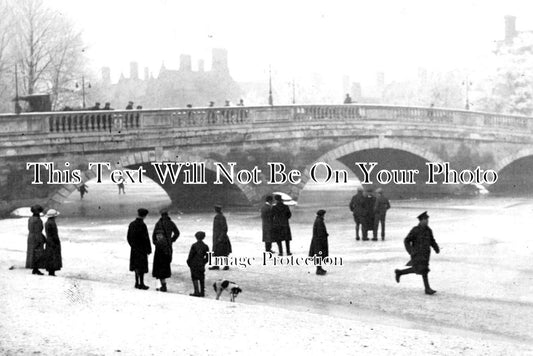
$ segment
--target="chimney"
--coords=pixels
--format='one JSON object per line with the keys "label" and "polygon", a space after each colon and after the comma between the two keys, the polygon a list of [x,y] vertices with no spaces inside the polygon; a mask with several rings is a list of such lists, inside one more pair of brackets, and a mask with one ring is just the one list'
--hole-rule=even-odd
{"label": "chimney", "polygon": [[353,82],[352,85],[351,89],[351,93],[352,99],[356,101],[360,101],[362,97],[362,91],[361,84],[358,82]]}
{"label": "chimney", "polygon": [[200,59],[199,61],[198,59],[198,72],[204,72],[204,60]]}
{"label": "chimney", "polygon": [[378,72],[376,78],[376,86],[378,91],[380,95],[383,90],[385,86],[385,80],[384,73],[382,72]]}
{"label": "chimney", "polygon": [[516,17],[514,16],[508,15],[504,17],[505,21],[505,37],[504,42],[507,44],[512,44],[513,40],[516,36],[517,35],[516,26]]}
{"label": "chimney", "polygon": [[137,80],[139,79],[138,68],[138,63],[136,62],[130,62],[130,79]]}
{"label": "chimney", "polygon": [[190,72],[192,70],[191,65],[191,57],[190,55],[182,54],[180,56],[180,71],[186,71]]}
{"label": "chimney", "polygon": [[149,80],[149,71],[148,67],[145,67],[144,70],[144,79],[145,81]]}
{"label": "chimney", "polygon": [[212,71],[222,73],[227,73],[229,72],[228,65],[228,54],[226,49],[213,49],[212,52]]}
{"label": "chimney", "polygon": [[101,72],[102,78],[102,82],[104,86],[107,86],[111,84],[111,75],[110,68],[108,67],[102,67]]}

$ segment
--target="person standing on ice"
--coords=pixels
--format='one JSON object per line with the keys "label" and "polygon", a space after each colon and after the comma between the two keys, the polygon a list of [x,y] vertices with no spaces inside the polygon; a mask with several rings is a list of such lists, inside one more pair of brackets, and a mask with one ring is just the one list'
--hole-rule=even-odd
{"label": "person standing on ice", "polygon": [[166,281],[171,275],[171,266],[173,251],[172,244],[178,239],[180,232],[175,223],[170,219],[167,208],[160,211],[161,216],[154,228],[152,238],[155,248],[152,273],[153,277],[160,280],[161,287],[156,290],[163,292],[167,291]]}
{"label": "person standing on ice", "polygon": [[80,192],[80,199],[84,199],[83,198],[86,193],[88,193],[88,189],[87,185],[83,184],[85,183],[80,183],[82,184],[78,187],[78,191]]}
{"label": "person standing on ice", "polygon": [[39,205],[35,205],[31,207],[32,216],[28,220],[28,228],[29,232],[27,242],[27,250],[26,263],[25,268],[32,268],[32,274],[40,275],[44,274],[38,268],[45,268],[44,246],[46,239],[42,233],[43,225],[40,215],[44,209]]}
{"label": "person standing on ice", "polygon": [[272,205],[273,197],[269,194],[265,199],[265,204],[261,207],[262,230],[262,240],[265,245],[265,252],[272,252],[272,238],[271,234],[272,230]]}
{"label": "person standing on ice", "polygon": [[194,291],[190,296],[201,297],[205,297],[205,266],[208,261],[208,257],[209,247],[202,241],[205,237],[205,232],[199,230],[195,235],[197,242],[192,245],[188,256],[187,263],[190,269],[191,273],[191,278],[193,283]]}
{"label": "person standing on ice", "polygon": [[368,240],[366,228],[366,218],[365,203],[366,199],[363,193],[363,188],[359,187],[356,194],[352,198],[349,207],[352,212],[355,224],[355,229],[356,241],[360,240],[359,229],[361,225],[361,227],[363,238],[363,242]]}
{"label": "person standing on ice", "polygon": [[138,216],[129,226],[127,236],[127,240],[131,248],[130,257],[130,271],[135,271],[135,288],[145,290],[150,288],[144,284],[144,274],[148,272],[148,255],[151,254],[151,247],[148,230],[144,220],[148,213],[148,209],[141,208],[137,210]]}
{"label": "person standing on ice", "polygon": [[[325,210],[321,209],[316,212],[317,215],[313,226],[313,230],[312,239],[309,252],[309,257],[314,257],[315,255],[320,258],[328,257],[329,253],[328,240],[329,233],[328,235],[324,220]],[[316,275],[325,275],[327,271],[323,269],[321,265],[318,265],[316,269]]]}
{"label": "person standing on ice", "polygon": [[[227,234],[228,228],[226,219],[222,212],[222,205],[215,205],[214,208],[216,214],[213,221],[213,256],[224,257],[230,256],[228,255],[232,253],[232,248],[231,243]],[[220,270],[219,266],[213,266],[208,269],[213,270]],[[229,266],[227,265],[223,267],[223,270],[228,270]]]}
{"label": "person standing on ice", "polygon": [[57,225],[55,219],[60,213],[54,209],[49,209],[46,214],[47,220],[45,224],[46,242],[46,247],[45,252],[46,260],[45,267],[48,272],[50,276],[55,276],[55,271],[62,269],[61,243],[58,234],[58,230]]}
{"label": "person standing on ice", "polygon": [[377,240],[378,228],[381,222],[381,241],[385,240],[385,227],[386,213],[389,208],[390,210],[390,203],[388,199],[384,196],[382,188],[378,188],[376,191],[377,195],[374,207],[374,221],[373,240]]}
{"label": "person standing on ice", "polygon": [[419,224],[412,229],[404,240],[405,247],[412,259],[406,264],[411,267],[401,270],[395,269],[395,278],[398,284],[402,275],[413,273],[422,275],[426,294],[431,295],[437,292],[430,288],[428,278],[431,249],[432,247],[437,254],[441,251],[433,236],[431,228],[429,228],[428,223],[429,216],[426,211],[418,216]]}
{"label": "person standing on ice", "polygon": [[289,220],[292,215],[290,210],[288,206],[284,204],[281,195],[277,194],[274,197],[276,202],[272,209],[272,240],[276,242],[278,247],[279,255],[282,256],[283,252],[282,241],[285,241],[286,248],[287,252],[287,256],[292,255],[290,248],[290,242],[292,239],[291,228],[290,230]]}

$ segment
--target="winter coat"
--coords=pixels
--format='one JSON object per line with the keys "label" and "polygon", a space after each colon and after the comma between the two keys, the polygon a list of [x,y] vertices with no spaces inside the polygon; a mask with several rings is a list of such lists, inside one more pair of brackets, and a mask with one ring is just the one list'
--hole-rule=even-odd
{"label": "winter coat", "polygon": [[375,202],[374,209],[374,214],[377,216],[385,216],[387,211],[390,207],[390,203],[388,199],[384,196],[382,195],[378,195]]}
{"label": "winter coat", "polygon": [[329,235],[326,228],[323,217],[317,216],[314,223],[313,228],[313,233],[310,247],[309,252],[309,257],[316,255],[320,257],[326,257],[329,255],[328,238]]}
{"label": "winter coat", "polygon": [[275,242],[284,241],[288,241],[292,240],[291,229],[290,230],[289,220],[292,215],[290,209],[282,202],[277,202],[272,208],[272,241]]}
{"label": "winter coat", "polygon": [[374,222],[374,210],[376,203],[376,199],[377,198],[372,195],[368,195],[365,199],[364,206],[365,211],[365,215],[367,218],[367,225],[368,223],[367,229],[369,230],[373,230]]}
{"label": "winter coat", "polygon": [[167,216],[162,216],[156,224],[153,231],[152,240],[155,246],[152,275],[158,279],[170,278],[171,274],[171,266],[173,250],[172,245],[178,238],[181,233],[173,221]]}
{"label": "winter coat", "polygon": [[127,240],[131,248],[130,257],[130,271],[138,271],[141,273],[148,273],[148,256],[151,252],[151,248],[147,226],[141,218],[136,218],[129,226],[127,236]]}
{"label": "winter coat", "polygon": [[43,226],[42,221],[39,216],[31,216],[28,220],[28,228],[29,232],[27,241],[27,245],[26,268],[45,268],[45,256],[44,245],[46,241],[46,237],[42,234]]}
{"label": "winter coat", "polygon": [[200,271],[205,271],[205,266],[208,261],[208,257],[209,247],[202,241],[198,241],[192,245],[187,259],[187,264],[191,270]]}
{"label": "winter coat", "polygon": [[271,234],[272,230],[272,207],[270,204],[266,203],[262,206],[261,210],[262,228],[262,241],[271,243],[272,242],[272,238]]}
{"label": "winter coat", "polygon": [[58,230],[55,218],[48,218],[45,224],[46,240],[46,247],[45,252],[46,260],[45,267],[47,271],[55,271],[60,270],[62,266],[61,245],[58,234]]}
{"label": "winter coat", "polygon": [[350,209],[355,217],[362,217],[366,216],[366,209],[364,208],[365,204],[365,197],[362,193],[358,192],[357,194],[353,196],[349,205]]}
{"label": "winter coat", "polygon": [[431,246],[438,254],[440,250],[438,245],[434,239],[432,230],[427,226],[418,225],[412,228],[412,229],[404,240],[404,244],[407,251],[410,255],[412,259],[406,264],[409,266],[414,266],[416,274],[424,274],[429,272],[429,263],[431,250]]}
{"label": "winter coat", "polygon": [[228,229],[226,219],[224,215],[220,212],[215,215],[213,223],[213,252],[214,256],[228,256],[232,252],[232,248],[231,243],[227,234]]}

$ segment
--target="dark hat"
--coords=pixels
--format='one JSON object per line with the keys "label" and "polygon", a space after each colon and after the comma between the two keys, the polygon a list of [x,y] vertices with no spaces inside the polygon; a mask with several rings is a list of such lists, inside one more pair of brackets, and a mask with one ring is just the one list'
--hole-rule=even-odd
{"label": "dark hat", "polygon": [[222,209],[222,205],[220,204],[215,204],[214,207],[216,209]]}
{"label": "dark hat", "polygon": [[144,217],[148,215],[149,211],[147,209],[143,208],[139,208],[137,211],[139,216],[142,217]]}
{"label": "dark hat", "polygon": [[274,198],[270,195],[269,195],[265,197],[265,201],[268,202],[272,201],[273,199]]}
{"label": "dark hat", "polygon": [[30,209],[32,213],[40,213],[44,211],[43,207],[41,205],[37,204],[35,205],[33,205]]}
{"label": "dark hat", "polygon": [[199,231],[195,233],[195,237],[198,239],[204,239],[206,235],[205,232],[201,231]]}
{"label": "dark hat", "polygon": [[160,210],[160,214],[163,215],[168,215],[168,210],[167,208],[163,208]]}
{"label": "dark hat", "polygon": [[275,196],[274,194],[274,199],[278,201],[282,201],[282,199],[281,195],[277,194]]}
{"label": "dark hat", "polygon": [[427,211],[424,212],[417,217],[420,221],[421,220],[429,218],[429,214],[428,216]]}
{"label": "dark hat", "polygon": [[315,213],[319,216],[321,216],[325,215],[326,211],[322,209],[319,210]]}

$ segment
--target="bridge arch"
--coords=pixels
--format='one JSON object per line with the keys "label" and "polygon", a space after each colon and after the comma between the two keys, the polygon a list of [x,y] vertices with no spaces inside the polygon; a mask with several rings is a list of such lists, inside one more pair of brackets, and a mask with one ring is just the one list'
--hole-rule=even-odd
{"label": "bridge arch", "polygon": [[488,190],[495,193],[509,195],[507,194],[516,195],[533,194],[533,179],[530,173],[533,168],[533,146],[526,147],[500,159],[493,169],[498,173],[498,181],[492,185],[484,185]]}
{"label": "bridge arch", "polygon": [[497,173],[501,172],[504,168],[516,161],[520,159],[525,158],[529,156],[533,156],[533,147],[527,147],[525,148],[520,150],[514,153],[499,160],[495,167],[493,168]]}
{"label": "bridge arch", "polygon": [[[175,151],[169,150],[164,150],[157,155],[154,150],[146,150],[133,153],[128,153],[110,161],[110,170],[119,169],[124,169],[131,166],[138,166],[148,164],[155,162],[161,162],[178,161],[178,156]],[[46,206],[50,208],[57,208],[68,198],[71,193],[78,189],[76,184],[64,184],[59,186],[48,200]],[[200,162],[205,163],[206,170],[211,171],[216,171],[215,161],[211,159],[207,159],[192,153],[179,151],[179,162]],[[242,184],[236,181],[234,185],[242,192],[250,204],[257,198],[258,194],[251,186]],[[92,179],[96,178],[96,174],[93,170],[87,169],[82,174],[82,182],[86,182]],[[160,182],[154,181],[159,185],[170,195]]]}
{"label": "bridge arch", "polygon": [[324,162],[329,164],[336,161],[340,158],[355,152],[373,149],[393,149],[410,153],[420,157],[425,160],[431,162],[442,162],[443,160],[436,154],[423,146],[410,143],[401,140],[382,137],[376,137],[376,138],[356,140],[340,146],[329,151],[307,165],[303,172],[301,183],[295,186],[292,192],[295,196],[300,196],[299,195],[310,178],[310,170],[315,163],[320,162]]}

